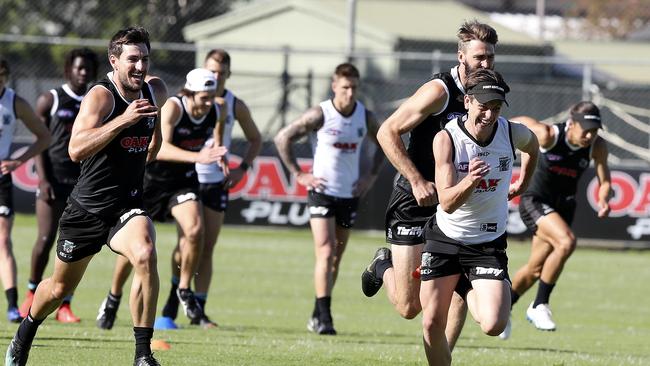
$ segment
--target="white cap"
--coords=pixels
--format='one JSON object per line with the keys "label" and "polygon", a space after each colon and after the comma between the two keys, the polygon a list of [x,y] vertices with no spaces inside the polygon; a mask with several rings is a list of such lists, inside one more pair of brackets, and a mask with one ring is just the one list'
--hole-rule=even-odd
{"label": "white cap", "polygon": [[214,74],[210,71],[206,69],[201,68],[197,68],[192,70],[187,74],[186,78],[185,89],[194,92],[215,91],[217,87],[217,80]]}

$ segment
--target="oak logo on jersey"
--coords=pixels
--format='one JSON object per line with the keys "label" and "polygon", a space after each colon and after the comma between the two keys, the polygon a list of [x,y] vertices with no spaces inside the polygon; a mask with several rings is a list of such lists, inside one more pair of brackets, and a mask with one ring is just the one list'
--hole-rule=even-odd
{"label": "oak logo on jersey", "polygon": [[149,136],[125,136],[120,141],[120,145],[129,153],[137,153],[146,152],[148,148],[149,144]]}
{"label": "oak logo on jersey", "polygon": [[335,142],[332,146],[340,150],[344,153],[352,153],[356,152],[357,149],[359,144],[355,142]]}
{"label": "oak logo on jersey", "polygon": [[481,179],[478,183],[474,192],[475,193],[492,192],[496,191],[497,188],[501,179],[499,178],[492,178],[488,179]]}

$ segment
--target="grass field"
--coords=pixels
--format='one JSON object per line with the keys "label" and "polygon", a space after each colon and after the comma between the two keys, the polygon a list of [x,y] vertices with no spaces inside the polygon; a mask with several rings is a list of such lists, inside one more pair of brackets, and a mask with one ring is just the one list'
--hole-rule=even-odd
{"label": "grass field", "polygon": [[[189,326],[187,320],[181,319],[182,330],[156,332],[155,337],[169,342],[173,349],[155,353],[163,365],[420,365],[426,363],[421,344],[420,318],[410,321],[401,319],[392,309],[382,291],[370,300],[360,292],[360,273],[383,238],[377,234],[356,233],[352,236],[333,297],[333,314],[338,335],[334,337],[317,336],[307,332],[305,326],[313,305],[312,267],[313,254],[309,230],[277,230],[226,227],[215,254],[215,275],[206,312],[221,325],[217,329],[205,330]],[[552,306],[559,329],[551,334],[537,331],[524,320],[525,309],[535,292],[528,292],[513,309],[513,337],[506,342],[482,334],[477,326],[469,319],[453,356],[455,365],[650,365],[650,294],[648,283],[650,276],[650,252],[589,250],[579,249],[570,260],[554,293]],[[109,288],[114,255],[105,248],[93,261],[75,296],[73,306],[83,323],[75,325],[62,325],[49,318],[40,329],[30,356],[31,365],[127,365],[133,362],[133,342],[131,325],[126,300],[121,306],[115,328],[109,332],[96,329],[94,320],[98,306]],[[29,256],[36,232],[33,216],[17,216],[13,233],[13,242],[19,268],[19,293],[22,301],[29,270]],[[159,270],[161,275],[161,295],[159,309],[169,290],[169,257],[176,236],[172,225],[158,225]],[[512,242],[509,251],[511,273],[527,259],[527,243]],[[0,333],[3,353],[17,326],[1,320]]]}

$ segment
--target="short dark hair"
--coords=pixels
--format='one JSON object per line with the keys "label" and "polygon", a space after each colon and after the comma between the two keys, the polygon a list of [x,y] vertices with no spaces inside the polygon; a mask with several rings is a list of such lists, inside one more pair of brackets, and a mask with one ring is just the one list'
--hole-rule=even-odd
{"label": "short dark hair", "polygon": [[208,52],[205,58],[204,62],[207,62],[207,60],[212,59],[221,64],[226,64],[229,68],[231,63],[231,58],[228,52],[223,49],[217,48],[218,49],[213,49]]}
{"label": "short dark hair", "polygon": [[479,69],[473,70],[467,77],[465,84],[465,90],[470,90],[480,83],[487,82],[495,83],[496,84],[503,88],[505,93],[509,93],[510,89],[500,73],[493,70],[480,68]]}
{"label": "short dark hair", "polygon": [[67,80],[70,76],[71,70],[75,59],[79,57],[85,60],[91,64],[89,71],[92,72],[93,78],[97,77],[98,63],[98,58],[97,54],[88,48],[76,48],[67,53],[65,58],[64,65],[64,75]]}
{"label": "short dark hair", "polygon": [[117,32],[110,40],[108,48],[108,56],[115,55],[113,56],[119,57],[123,50],[123,45],[128,44],[135,44],[144,43],[146,46],[148,51],[150,51],[150,47],[149,34],[145,28],[141,27],[128,27]]}
{"label": "short dark hair", "polygon": [[338,77],[355,78],[359,79],[360,78],[360,74],[358,70],[353,64],[349,63],[342,63],[337,66],[334,72],[334,75]]}
{"label": "short dark hair", "polygon": [[4,74],[9,75],[10,73],[10,69],[9,64],[7,60],[1,56],[0,57],[0,74]]}
{"label": "short dark hair", "polygon": [[465,21],[460,27],[457,34],[459,40],[458,45],[458,51],[464,51],[466,44],[472,40],[478,40],[489,44],[496,45],[498,42],[498,36],[496,30],[489,25],[484,23],[481,23],[475,19],[470,21]]}
{"label": "short dark hair", "polygon": [[600,113],[599,109],[593,102],[587,101],[581,101],[576,104],[572,107],[570,111],[570,115],[572,116],[575,114],[585,114],[600,115]]}

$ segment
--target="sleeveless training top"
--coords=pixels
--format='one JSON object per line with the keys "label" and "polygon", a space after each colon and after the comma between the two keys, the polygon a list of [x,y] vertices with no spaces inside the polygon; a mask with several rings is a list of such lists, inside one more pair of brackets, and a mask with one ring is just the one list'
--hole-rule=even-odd
{"label": "sleeveless training top", "polygon": [[49,91],[53,97],[53,103],[50,112],[48,127],[52,137],[52,141],[48,149],[46,150],[51,164],[51,173],[56,181],[65,184],[73,184],[76,182],[80,172],[80,165],[72,161],[68,152],[68,148],[73,124],[79,111],[80,105],[83,95],[78,95],[72,91],[69,85],[65,84],[57,88]]}
{"label": "sleeveless training top", "polygon": [[[222,140],[223,146],[230,149],[232,139],[232,135],[235,119],[235,106],[237,99],[235,95],[227,89],[223,98],[225,99],[227,108],[227,115],[226,117]],[[206,164],[196,163],[195,168],[198,175],[198,181],[201,183],[217,183],[224,180],[225,176],[220,168],[217,164]],[[214,141],[211,136],[206,142],[205,146],[214,146]]]}
{"label": "sleeveless training top", "polygon": [[555,131],[555,140],[552,146],[547,149],[540,148],[541,153],[538,162],[538,164],[531,183],[524,195],[530,195],[542,198],[546,202],[551,204],[556,202],[558,198],[573,196],[576,194],[577,186],[579,179],[590,163],[592,146],[583,148],[575,146],[569,145],[566,134],[567,123],[560,123],[552,126]]}
{"label": "sleeveless training top", "polygon": [[366,115],[366,108],[361,102],[357,101],[352,112],[349,116],[343,116],[334,106],[332,100],[327,100],[320,103],[324,120],[323,126],[309,135],[313,153],[313,176],[326,179],[324,191],[317,191],[330,196],[342,198],[352,198],[354,185],[359,177],[359,162],[362,142],[367,132]]}
{"label": "sleeveless training top", "polygon": [[[134,124],[124,129],[101,150],[81,162],[81,171],[79,179],[71,194],[71,198],[86,211],[106,219],[114,219],[126,208],[142,208],[142,201],[143,179],[148,149],[156,125],[156,117],[144,117]],[[113,111],[103,120],[104,124],[123,114],[130,103],[121,94],[113,82],[113,72],[109,72],[106,78],[98,82],[93,88],[103,87],[112,93],[114,102]],[[155,105],[155,99],[149,84],[143,83],[140,97],[148,99],[150,104]]]}
{"label": "sleeveless training top", "polygon": [[477,142],[465,128],[463,124],[467,117],[463,116],[447,124],[445,130],[450,136],[453,142],[453,160],[458,182],[467,175],[470,159],[478,157],[490,165],[490,171],[479,183],[465,203],[450,214],[443,211],[438,205],[436,213],[436,223],[445,235],[464,244],[478,244],[490,242],[503,234],[506,229],[506,222],[508,215],[508,203],[507,199],[515,156],[510,131],[510,122],[500,116],[495,124],[494,134],[484,143]]}
{"label": "sleeveless training top", "polygon": [[[217,113],[214,104],[207,114],[199,119],[193,118],[187,108],[187,97],[181,97],[175,96],[169,99],[180,105],[182,112],[174,128],[171,143],[177,147],[186,150],[196,152],[200,151],[203,147],[207,139],[212,136],[217,118]],[[148,165],[146,170],[147,178],[159,182],[180,182],[188,180],[196,183],[196,172],[194,163],[188,163],[164,161],[155,161]]]}
{"label": "sleeveless training top", "polygon": [[[465,92],[458,73],[458,66],[456,66],[448,72],[440,73],[433,75],[432,80],[437,80],[445,88],[448,98],[446,103],[443,108],[439,113],[430,115],[427,117],[410,132],[407,153],[410,159],[425,180],[433,182],[435,177],[435,164],[433,158],[432,145],[435,134],[441,130],[447,123],[455,118],[466,114],[463,100]],[[397,181],[397,185],[405,189],[406,191],[411,192],[410,184],[406,178],[400,175]]]}
{"label": "sleeveless training top", "polygon": [[16,95],[13,89],[5,87],[0,96],[0,160],[4,160],[8,158],[10,153],[10,149],[13,141],[17,121],[15,109],[15,103]]}

